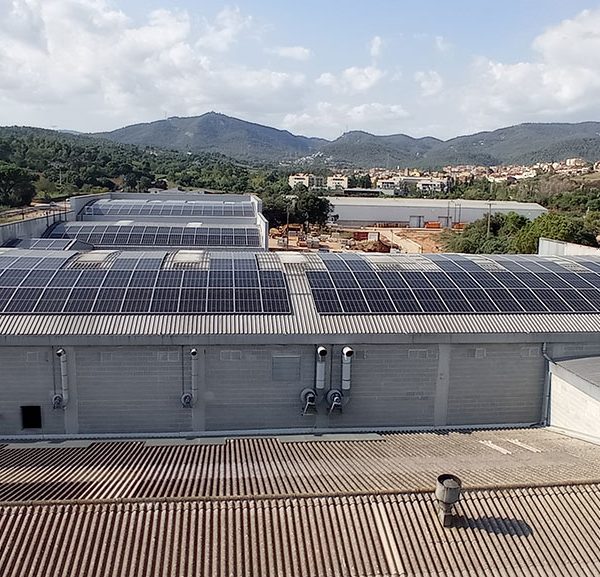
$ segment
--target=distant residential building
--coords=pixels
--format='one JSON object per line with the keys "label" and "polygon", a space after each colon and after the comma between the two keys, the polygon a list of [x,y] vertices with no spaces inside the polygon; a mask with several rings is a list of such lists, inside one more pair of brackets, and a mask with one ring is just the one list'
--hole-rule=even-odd
{"label": "distant residential building", "polygon": [[383,190],[394,190],[400,188],[400,184],[401,180],[400,178],[381,178],[376,181],[377,187]]}
{"label": "distant residential building", "polygon": [[343,175],[335,175],[327,177],[326,185],[327,189],[333,190],[340,189],[348,189],[348,177]]}
{"label": "distant residential building", "polygon": [[447,184],[447,180],[437,179],[432,179],[422,179],[418,180],[416,185],[418,191],[430,193],[431,192],[441,192],[445,190]]}
{"label": "distant residential building", "polygon": [[587,165],[588,163],[584,160],[580,158],[568,158],[570,159],[566,159],[565,163],[567,167],[583,167]]}
{"label": "distant residential building", "polygon": [[296,185],[301,184],[305,186],[309,189],[325,188],[326,181],[325,177],[311,174],[304,173],[292,174],[288,179],[288,183],[291,188],[294,188]]}

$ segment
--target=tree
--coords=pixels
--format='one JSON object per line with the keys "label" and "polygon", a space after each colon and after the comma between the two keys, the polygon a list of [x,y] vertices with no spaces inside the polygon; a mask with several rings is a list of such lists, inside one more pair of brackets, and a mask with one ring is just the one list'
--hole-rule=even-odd
{"label": "tree", "polygon": [[139,180],[138,185],[140,191],[143,192],[147,192],[150,187],[152,184],[152,179],[147,176],[143,175]]}
{"label": "tree", "polygon": [[263,208],[262,211],[264,216],[269,223],[269,227],[277,227],[286,223],[289,200],[283,194],[269,194],[262,197]]}
{"label": "tree", "polygon": [[302,222],[307,221],[312,224],[325,225],[332,210],[332,206],[327,198],[319,196],[319,194],[313,191],[307,191],[298,193],[294,213],[295,217]]}
{"label": "tree", "polygon": [[34,183],[36,178],[32,173],[13,164],[0,162],[0,204],[6,206],[16,207],[30,204],[36,193]]}
{"label": "tree", "polygon": [[498,254],[514,252],[514,248],[512,242],[515,237],[525,227],[530,223],[526,218],[513,212],[507,214],[498,213],[490,215],[489,222],[489,235],[488,231],[488,216],[482,218],[468,225],[463,232],[444,232],[441,239],[446,249],[451,252],[489,254]]}
{"label": "tree", "polygon": [[583,219],[553,212],[549,212],[537,218],[522,229],[519,232],[515,237],[512,244],[515,252],[528,253],[533,253],[537,252],[538,241],[540,237],[586,245],[596,246],[596,242],[594,234],[584,226]]}

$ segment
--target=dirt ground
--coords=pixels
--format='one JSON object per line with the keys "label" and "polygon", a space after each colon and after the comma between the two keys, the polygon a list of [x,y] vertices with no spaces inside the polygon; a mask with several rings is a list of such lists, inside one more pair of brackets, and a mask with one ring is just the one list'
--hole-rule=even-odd
{"label": "dirt ground", "polygon": [[[351,237],[352,233],[357,230],[380,233],[380,238],[387,244],[397,248],[402,252],[419,253],[419,252],[428,253],[443,252],[440,243],[441,230],[419,229],[399,228],[394,230],[371,227],[365,227],[358,229],[347,228],[339,229],[334,234],[322,235],[320,249],[338,251],[348,249],[346,237]],[[290,235],[288,250],[313,251],[318,249],[309,249],[298,244],[296,237]],[[280,244],[276,238],[269,238],[269,250],[286,250],[285,244]],[[355,247],[350,247],[350,250],[361,250],[361,242]],[[405,243],[404,240],[410,241]]]}

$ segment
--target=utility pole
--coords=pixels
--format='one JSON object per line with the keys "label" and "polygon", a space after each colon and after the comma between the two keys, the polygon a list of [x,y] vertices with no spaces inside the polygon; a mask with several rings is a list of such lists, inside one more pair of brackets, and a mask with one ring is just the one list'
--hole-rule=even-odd
{"label": "utility pole", "polygon": [[488,202],[488,212],[487,225],[487,229],[486,238],[489,238],[490,236],[491,215],[491,202]]}
{"label": "utility pole", "polygon": [[289,247],[289,199],[287,199],[286,206],[286,251]]}

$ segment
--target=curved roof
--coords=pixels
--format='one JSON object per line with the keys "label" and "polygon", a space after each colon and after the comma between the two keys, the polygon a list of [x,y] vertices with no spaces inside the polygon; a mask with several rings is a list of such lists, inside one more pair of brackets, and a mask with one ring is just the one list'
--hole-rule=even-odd
{"label": "curved roof", "polygon": [[209,253],[201,251],[155,251],[145,252],[93,251],[86,253],[4,249],[0,254],[0,329],[3,335],[220,335],[253,334],[266,338],[280,335],[367,334],[564,333],[597,332],[600,319],[600,257],[546,257],[518,255],[365,255],[353,253]]}
{"label": "curved roof", "polygon": [[59,222],[45,232],[46,239],[75,239],[92,245],[99,248],[118,248],[133,249],[143,247],[221,247],[225,250],[231,247],[261,247],[261,232],[258,226],[234,225],[214,225],[210,226],[192,222],[179,224],[159,222],[110,221],[106,222],[94,221]]}

